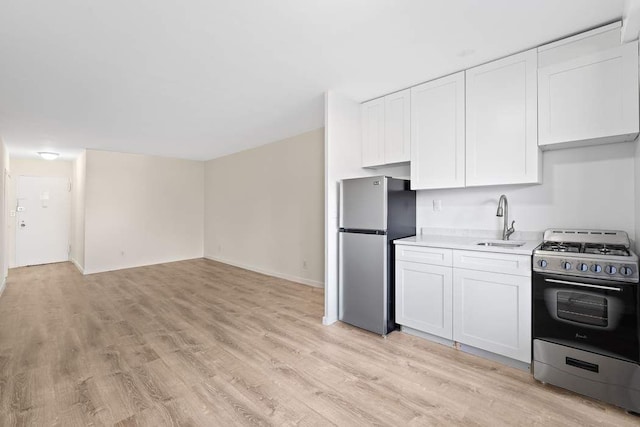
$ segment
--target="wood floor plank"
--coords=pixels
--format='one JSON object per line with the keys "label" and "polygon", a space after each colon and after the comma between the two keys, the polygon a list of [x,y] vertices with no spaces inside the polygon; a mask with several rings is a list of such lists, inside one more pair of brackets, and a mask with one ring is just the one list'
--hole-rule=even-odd
{"label": "wood floor plank", "polygon": [[396,331],[384,338],[342,323],[322,326],[324,296],[321,290],[203,259],[178,262],[83,276],[69,263],[12,269],[0,302],[0,426],[36,425],[67,426],[95,425],[138,426],[280,425],[291,426],[364,425],[450,426],[539,425],[584,426],[609,425],[623,426],[640,425],[640,419],[612,406],[534,381],[530,374]]}

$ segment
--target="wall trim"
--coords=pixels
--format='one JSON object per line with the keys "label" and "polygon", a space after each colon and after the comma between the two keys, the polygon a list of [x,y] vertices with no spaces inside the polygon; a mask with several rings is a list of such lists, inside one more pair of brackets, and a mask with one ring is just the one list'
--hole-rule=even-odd
{"label": "wall trim", "polygon": [[78,261],[73,258],[70,258],[70,260],[73,264],[79,271],[80,273],[84,275],[85,273],[83,268],[78,262]]}
{"label": "wall trim", "polygon": [[161,260],[140,264],[130,265],[126,265],[115,267],[108,267],[104,269],[100,269],[92,270],[85,268],[83,270],[83,274],[86,275],[96,274],[123,270],[139,268],[172,263],[191,260],[201,259],[201,256],[196,256],[194,257],[177,259],[173,259]]}
{"label": "wall trim", "polygon": [[203,258],[227,264],[244,269],[271,276],[291,281],[305,285],[318,288],[324,288],[324,283],[319,281],[299,277],[287,274],[277,272],[237,262],[223,258],[209,255],[205,255]]}
{"label": "wall trim", "polygon": [[6,288],[6,278],[7,277],[3,278],[1,283],[0,284],[0,295],[1,297],[3,293]]}
{"label": "wall trim", "polygon": [[331,317],[323,316],[322,321],[323,325],[328,326],[333,324],[337,322],[338,320],[337,318],[333,317]]}

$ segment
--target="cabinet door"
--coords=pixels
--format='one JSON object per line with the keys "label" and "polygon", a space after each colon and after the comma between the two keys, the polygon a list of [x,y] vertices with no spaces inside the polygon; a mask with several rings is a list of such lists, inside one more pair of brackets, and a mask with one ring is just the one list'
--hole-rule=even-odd
{"label": "cabinet door", "polygon": [[396,261],[395,301],[396,323],[452,340],[452,268],[404,261]]}
{"label": "cabinet door", "polygon": [[537,140],[537,51],[532,50],[470,69],[466,71],[466,186],[535,183],[540,182],[540,158]]}
{"label": "cabinet door", "polygon": [[463,72],[462,72],[411,88],[411,189],[424,189],[465,187],[465,76]]}
{"label": "cabinet door", "polygon": [[410,101],[411,93],[410,88],[390,95],[385,96],[385,123],[384,130],[385,134],[384,143],[384,163],[389,164],[403,162],[408,162],[410,159],[410,111],[411,105]]}
{"label": "cabinet door", "polygon": [[531,279],[527,277],[488,272],[459,269],[453,269],[453,306],[454,320],[453,336],[455,341],[528,363],[531,357]]}
{"label": "cabinet door", "polygon": [[361,104],[361,111],[362,137],[362,167],[378,166],[384,164],[385,110],[385,98],[380,98]]}
{"label": "cabinet door", "polygon": [[539,91],[539,146],[549,148],[557,143],[566,146],[579,141],[604,142],[614,142],[634,139],[639,130],[638,59],[638,41],[601,52],[580,57],[539,69],[538,73]]}

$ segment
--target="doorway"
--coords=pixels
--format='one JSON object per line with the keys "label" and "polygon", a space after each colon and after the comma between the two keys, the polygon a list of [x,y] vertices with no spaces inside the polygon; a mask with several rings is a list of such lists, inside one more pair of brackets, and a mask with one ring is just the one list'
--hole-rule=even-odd
{"label": "doorway", "polygon": [[15,258],[17,267],[69,261],[69,244],[71,207],[70,202],[70,182],[68,178],[56,177],[46,177],[18,176],[16,186],[16,219]]}

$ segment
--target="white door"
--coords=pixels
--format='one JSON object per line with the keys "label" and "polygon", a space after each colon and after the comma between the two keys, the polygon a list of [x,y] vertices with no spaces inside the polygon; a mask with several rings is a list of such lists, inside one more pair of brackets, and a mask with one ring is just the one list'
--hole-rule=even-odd
{"label": "white door", "polygon": [[417,189],[465,187],[465,72],[455,74],[411,88],[411,189]]}
{"label": "white door", "polygon": [[466,71],[466,186],[535,183],[540,182],[540,157],[537,139],[537,50],[534,49],[473,68]]}
{"label": "white door", "polygon": [[577,141],[596,140],[603,142],[615,142],[623,140],[632,140],[637,134],[639,129],[638,88],[638,41],[604,51],[580,57],[539,69],[539,143],[541,147]]}
{"label": "white door", "polygon": [[384,164],[390,164],[410,161],[410,126],[411,90],[407,89],[390,95],[385,96],[384,154]]}
{"label": "white door", "polygon": [[70,194],[69,179],[57,177],[41,177],[19,176],[17,180],[16,237],[16,266],[38,265],[57,262],[68,261],[69,257],[70,208]]}
{"label": "white door", "polygon": [[454,318],[453,339],[458,342],[528,363],[531,359],[531,281],[530,277],[453,268],[453,313]]}
{"label": "white door", "polygon": [[452,299],[452,268],[448,267],[401,261],[396,261],[396,298],[395,303],[396,317],[395,323],[452,340],[452,318],[453,314]]}
{"label": "white door", "polygon": [[379,98],[368,102],[361,104],[362,143],[362,167],[366,167],[379,166],[385,163],[384,156],[384,142],[385,132],[384,128],[385,122],[385,98]]}

